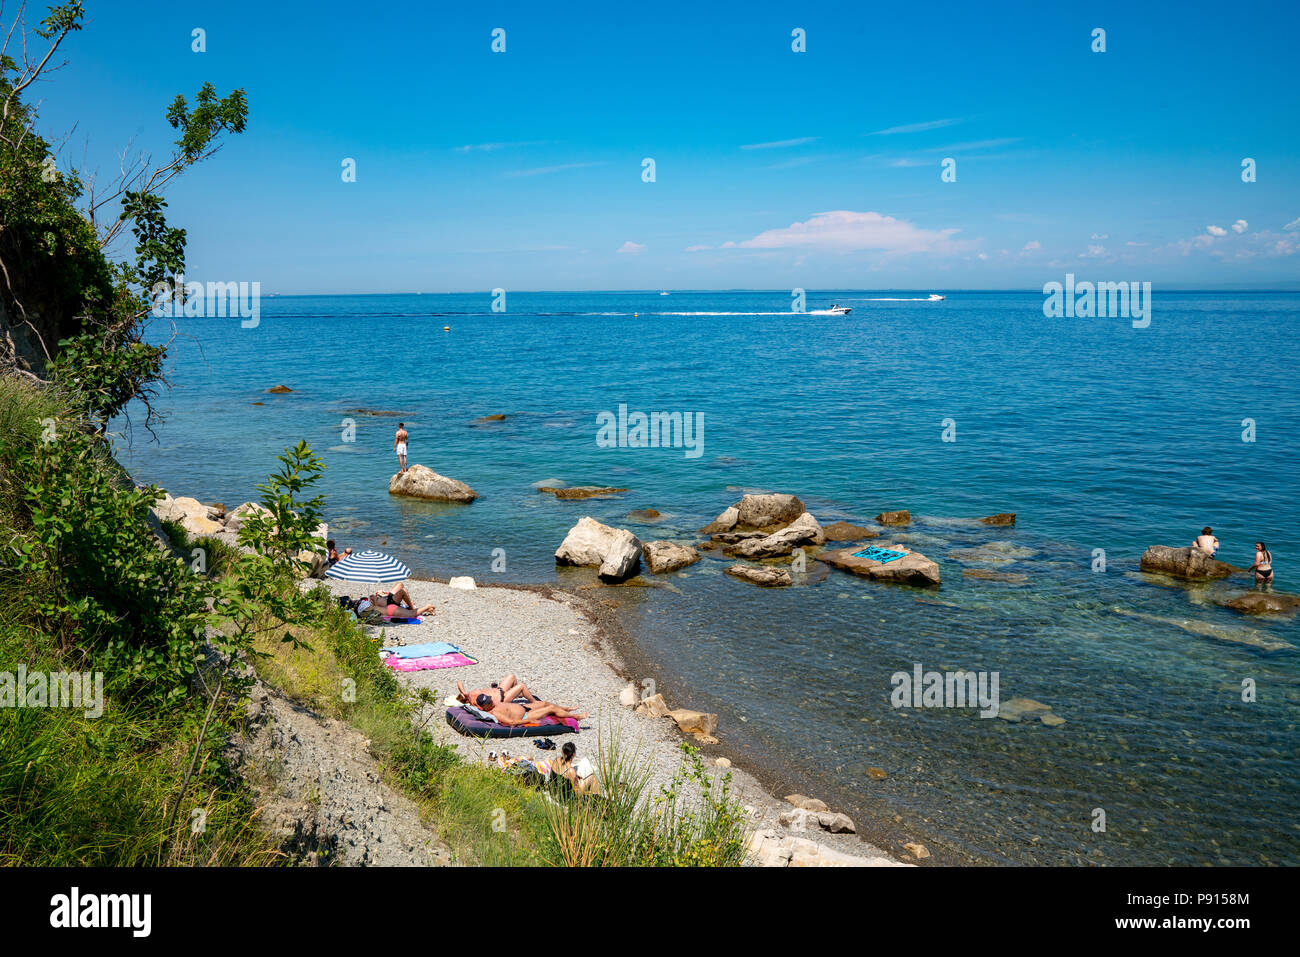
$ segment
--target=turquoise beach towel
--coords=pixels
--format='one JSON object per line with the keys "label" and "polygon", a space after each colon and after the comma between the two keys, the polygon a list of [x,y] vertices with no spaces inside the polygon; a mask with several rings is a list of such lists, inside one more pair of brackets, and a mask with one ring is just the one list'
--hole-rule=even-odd
{"label": "turquoise beach towel", "polygon": [[426,643],[384,648],[383,651],[400,658],[436,657],[441,655],[461,652],[460,647],[444,642]]}
{"label": "turquoise beach towel", "polygon": [[863,558],[877,561],[881,563],[887,563],[903,557],[908,553],[889,549],[885,549],[874,546],[869,546],[853,554],[853,557]]}

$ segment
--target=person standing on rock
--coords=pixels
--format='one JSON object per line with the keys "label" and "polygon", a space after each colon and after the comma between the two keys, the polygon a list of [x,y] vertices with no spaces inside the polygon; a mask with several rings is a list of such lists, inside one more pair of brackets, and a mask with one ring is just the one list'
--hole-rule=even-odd
{"label": "person standing on rock", "polygon": [[409,439],[409,435],[403,423],[399,422],[399,425],[395,435],[394,450],[397,455],[399,463],[399,472],[404,474],[407,470],[407,444]]}

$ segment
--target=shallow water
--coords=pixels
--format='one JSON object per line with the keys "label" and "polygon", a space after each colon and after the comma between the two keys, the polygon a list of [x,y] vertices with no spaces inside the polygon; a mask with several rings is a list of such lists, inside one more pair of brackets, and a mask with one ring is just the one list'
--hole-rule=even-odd
{"label": "shallow water", "polygon": [[[823,523],[907,507],[919,520],[899,537],[942,563],[943,588],[933,593],[860,581],[836,571],[814,585],[760,590],[721,574],[727,563],[709,558],[670,579],[678,588],[608,591],[673,701],[719,712],[725,747],[753,756],[784,782],[842,807],[886,841],[921,839],[940,860],[1107,863],[1300,863],[1295,744],[1300,695],[1299,657],[1232,641],[1253,631],[1300,646],[1296,623],[1247,620],[1212,603],[1216,589],[1181,589],[1135,573],[1146,544],[1187,544],[1204,523],[1214,525],[1227,561],[1248,566],[1261,536],[1275,553],[1280,588],[1289,589],[1300,544],[1296,503],[1300,409],[1294,329],[1300,297],[1292,294],[1159,294],[1149,329],[1116,320],[1045,319],[1037,293],[952,293],[944,303],[906,301],[910,293],[837,291],[809,296],[809,309],[848,302],[851,317],[791,316],[786,293],[509,294],[504,315],[483,295],[266,298],[256,329],[229,319],[181,320],[158,445],[139,429],[123,458],[139,480],[228,505],[249,499],[284,445],[305,437],[325,459],[330,526],[341,543],[386,548],[423,573],[511,581],[586,581],[553,565],[552,553],[574,521],[586,513],[649,537],[688,537],[747,489],[795,492]],[[890,675],[921,663],[926,670],[998,671],[1002,701],[1022,696],[1050,704],[1064,726],[980,718],[973,710],[892,708]],[[358,408],[398,412],[412,434],[410,459],[467,482],[483,496],[470,507],[423,504],[388,497],[395,418],[348,414]],[[628,409],[703,414],[703,450],[597,447],[597,414]],[[541,480],[629,487],[621,497],[562,503],[530,487]],[[994,564],[957,561],[947,552],[1007,541],[1036,554]],[[1027,586],[963,578],[963,566],[1028,574]],[[988,528],[950,520],[1015,510],[1017,528]],[[665,514],[654,526],[630,523],[625,514],[649,506]],[[1193,619],[1215,634],[1193,633],[1159,619]],[[1257,683],[1257,702],[1240,701],[1244,678]],[[1255,420],[1256,442],[1242,442],[1243,419]],[[1093,572],[1094,549],[1105,549],[1106,572]],[[1106,811],[1106,832],[1092,830],[1096,808]],[[509,415],[504,423],[473,424],[492,412]],[[956,441],[943,442],[944,420],[955,422]],[[263,394],[283,382],[293,394]]]}

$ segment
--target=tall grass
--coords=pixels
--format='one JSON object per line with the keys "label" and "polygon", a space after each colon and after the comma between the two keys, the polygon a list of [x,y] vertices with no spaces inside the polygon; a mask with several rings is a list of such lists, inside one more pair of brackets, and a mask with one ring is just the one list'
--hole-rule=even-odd
{"label": "tall grass", "polygon": [[[235,717],[228,711],[217,716],[200,743],[199,736],[208,701],[198,689],[169,702],[143,701],[120,693],[120,678],[83,642],[61,642],[38,612],[34,598],[69,588],[50,571],[18,571],[12,557],[30,541],[33,527],[24,490],[34,477],[23,470],[23,453],[37,446],[52,424],[56,435],[81,428],[81,420],[55,392],[36,387],[15,376],[0,377],[0,671],[105,671],[105,705],[102,716],[90,718],[81,709],[0,707],[0,865],[239,865],[272,863],[279,858],[256,823],[257,812],[243,783],[230,777],[219,753]],[[166,823],[197,745],[199,752],[198,768],[177,814],[179,824],[169,832]],[[114,467],[105,452],[105,472]],[[77,514],[76,521],[94,520]]]}
{"label": "tall grass", "polygon": [[601,729],[596,772],[601,786],[601,795],[572,792],[548,806],[548,821],[555,847],[554,865],[585,867],[612,866],[738,866],[744,863],[745,812],[731,796],[731,772],[714,777],[705,767],[697,748],[682,742],[682,761],[670,782],[655,793],[651,786],[650,765],[639,748],[627,749],[613,729]]}

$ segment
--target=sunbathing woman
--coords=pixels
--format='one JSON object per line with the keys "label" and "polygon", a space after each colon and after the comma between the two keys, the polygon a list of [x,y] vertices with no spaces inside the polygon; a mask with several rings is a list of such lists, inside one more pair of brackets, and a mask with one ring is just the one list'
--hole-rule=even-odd
{"label": "sunbathing woman", "polygon": [[531,723],[543,717],[570,718],[581,720],[587,717],[587,713],[574,712],[551,702],[540,701],[527,705],[496,701],[491,695],[481,694],[474,700],[477,707],[492,714],[501,725],[513,726]]}
{"label": "sunbathing woman", "polygon": [[407,620],[434,614],[436,610],[432,603],[426,605],[419,609],[415,609],[409,593],[403,585],[398,585],[394,591],[387,593],[377,593],[370,596],[371,604],[378,609],[383,609],[385,614],[390,618]]}

